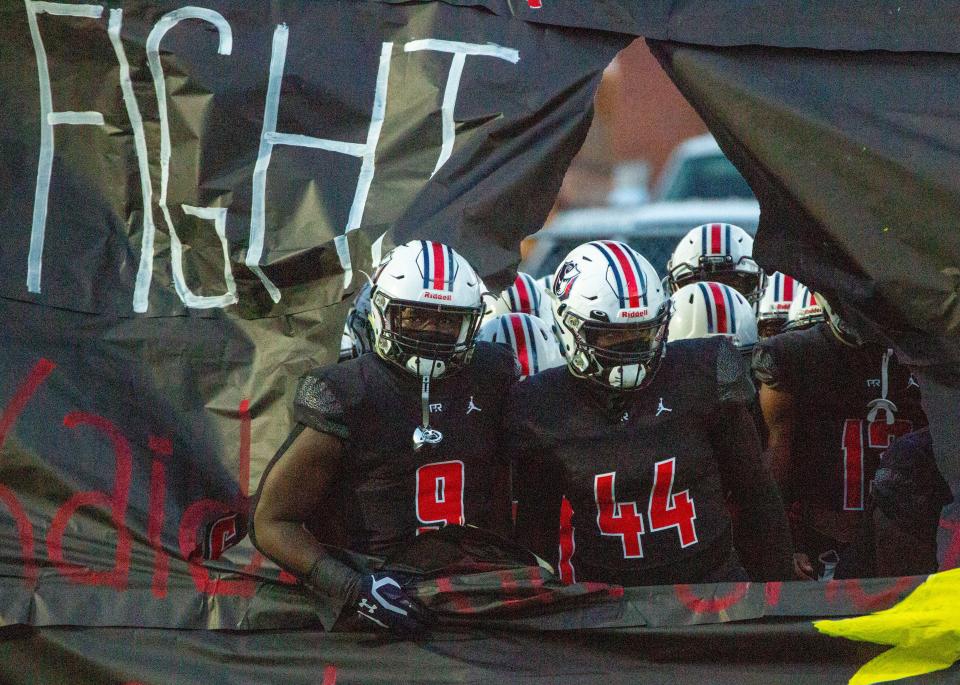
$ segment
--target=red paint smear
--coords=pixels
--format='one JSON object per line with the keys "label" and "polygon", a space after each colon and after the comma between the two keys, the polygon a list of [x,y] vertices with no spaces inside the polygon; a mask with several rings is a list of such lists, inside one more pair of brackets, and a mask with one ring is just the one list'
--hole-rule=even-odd
{"label": "red paint smear", "polygon": [[[87,424],[105,434],[113,446],[116,464],[116,470],[112,497],[100,491],[87,491],[74,494],[57,512],[52,521],[47,540],[48,553],[52,562],[64,576],[73,582],[91,585],[106,585],[123,592],[126,588],[130,564],[132,542],[131,535],[125,524],[125,518],[132,477],[132,453],[129,443],[116,426],[102,416],[81,412],[71,412],[64,417],[63,422],[68,429]],[[81,508],[86,506],[98,506],[111,511],[112,522],[117,532],[117,542],[114,568],[107,571],[97,571],[66,561],[63,554],[62,541],[71,517]]]}
{"label": "red paint smear", "polygon": [[778,581],[779,582],[768,582],[765,586],[765,597],[767,605],[771,607],[775,607],[779,604],[783,585],[783,583]]}
{"label": "red paint smear", "polygon": [[450,578],[445,577],[436,579],[437,588],[440,592],[449,595],[449,599],[452,603],[457,611],[461,613],[475,613],[474,609],[469,601],[459,593],[454,591],[452,585]]}
{"label": "red paint smear", "polygon": [[751,585],[748,581],[735,584],[733,589],[727,595],[708,599],[704,599],[694,595],[690,585],[675,585],[674,587],[677,598],[689,609],[697,614],[712,613],[718,613],[726,610],[737,604],[745,598]]}
{"label": "red paint smear", "polygon": [[17,390],[0,418],[0,447],[2,447],[9,432],[22,412],[27,403],[50,374],[56,367],[55,363],[42,357],[34,366],[25,380]]}
{"label": "red paint smear", "polygon": [[528,4],[530,8],[537,9],[538,9],[542,8],[542,4],[541,0],[528,0]]}
{"label": "red paint smear", "polygon": [[941,529],[952,531],[952,533],[949,545],[943,556],[943,559],[939,569],[941,571],[951,570],[960,566],[960,521],[953,521],[942,518],[939,523]]}
{"label": "red paint smear", "polygon": [[864,590],[861,579],[852,579],[842,581],[844,589],[857,608],[863,610],[874,610],[890,606],[898,599],[901,594],[912,587],[916,581],[910,577],[902,577],[897,579],[892,587],[873,594],[868,593]]}
{"label": "red paint smear", "polygon": [[[17,389],[0,417],[0,449],[3,445],[10,431],[23,411],[27,403],[56,367],[55,363],[42,357],[33,367],[22,384]],[[7,507],[15,521],[24,564],[24,580],[28,588],[35,588],[39,573],[34,558],[34,535],[32,526],[27,515],[12,490],[0,484],[0,499]]]}
{"label": "red paint smear", "polygon": [[337,677],[337,668],[332,665],[328,665],[324,670],[322,685],[336,685]]}

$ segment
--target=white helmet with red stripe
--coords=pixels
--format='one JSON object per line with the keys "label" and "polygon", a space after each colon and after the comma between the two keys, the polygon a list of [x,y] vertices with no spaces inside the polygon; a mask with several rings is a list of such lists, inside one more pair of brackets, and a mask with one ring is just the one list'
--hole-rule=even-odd
{"label": "white helmet with red stripe", "polygon": [[822,307],[816,300],[812,291],[802,284],[798,284],[798,288],[789,310],[788,317],[784,330],[801,330],[812,326],[820,322],[826,321],[826,315]]}
{"label": "white helmet with red stripe", "polygon": [[787,323],[790,307],[801,284],[791,277],[776,271],[766,279],[766,284],[758,308],[758,333],[761,338],[767,338],[781,331]]}
{"label": "white helmet with red stripe", "polygon": [[482,325],[477,335],[478,340],[509,345],[513,351],[521,369],[521,380],[545,370],[563,365],[565,361],[550,326],[541,319],[526,313],[506,313],[498,316]]}
{"label": "white helmet with red stripe", "polygon": [[571,373],[618,390],[640,389],[651,381],[662,359],[670,310],[669,302],[657,272],[644,257],[624,243],[613,241],[595,241],[579,246],[569,253],[555,272],[551,294],[556,329]]}
{"label": "white helmet with red stripe", "polygon": [[763,271],[752,257],[753,239],[745,230],[732,224],[712,223],[695,227],[679,242],[667,264],[667,275],[671,291],[675,292],[688,283],[709,280],[724,283],[740,291],[752,305],[759,300],[763,282]]}
{"label": "white helmet with red stripe", "polygon": [[372,292],[370,320],[372,325],[375,352],[381,357],[416,375],[437,377],[450,373],[466,363],[472,353],[483,307],[480,280],[468,262],[450,247],[437,242],[414,240],[397,247],[387,255],[376,273]]}
{"label": "white helmet with red stripe", "polygon": [[547,295],[539,281],[528,274],[523,272],[518,272],[513,284],[504,290],[495,301],[493,307],[494,312],[498,315],[512,312],[529,314],[545,321],[550,321],[552,317]]}
{"label": "white helmet with red stripe", "polygon": [[757,322],[751,305],[742,294],[725,284],[709,281],[687,284],[672,295],[673,307],[669,331],[669,341],[719,336],[728,337],[736,348],[745,353],[751,352],[757,341]]}

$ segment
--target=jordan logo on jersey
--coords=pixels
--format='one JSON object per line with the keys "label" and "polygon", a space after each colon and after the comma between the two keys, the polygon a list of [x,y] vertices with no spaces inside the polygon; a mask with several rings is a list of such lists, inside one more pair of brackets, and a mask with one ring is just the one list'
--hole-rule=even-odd
{"label": "jordan logo on jersey", "polygon": [[659,398],[659,403],[658,407],[656,411],[656,416],[660,416],[663,412],[672,412],[672,408],[666,407],[663,402],[663,397]]}
{"label": "jordan logo on jersey", "polygon": [[475,404],[473,396],[470,396],[469,402],[467,408],[466,414],[469,414],[474,411],[479,412],[483,410]]}
{"label": "jordan logo on jersey", "polygon": [[909,377],[908,381],[907,388],[914,387],[920,388],[920,385],[912,374]]}

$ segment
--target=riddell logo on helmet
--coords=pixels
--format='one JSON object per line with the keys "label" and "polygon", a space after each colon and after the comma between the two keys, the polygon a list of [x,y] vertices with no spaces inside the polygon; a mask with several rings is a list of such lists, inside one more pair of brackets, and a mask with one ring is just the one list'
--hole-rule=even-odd
{"label": "riddell logo on helmet", "polygon": [[447,294],[435,293],[427,291],[424,295],[425,298],[437,300],[448,301],[452,300],[454,296]]}
{"label": "riddell logo on helmet", "polygon": [[790,308],[790,304],[788,303],[779,303],[775,304],[775,309],[778,310],[789,310]]}
{"label": "riddell logo on helmet", "polygon": [[648,316],[648,310],[644,309],[645,310],[629,311],[622,311],[618,314],[620,318],[640,318]]}

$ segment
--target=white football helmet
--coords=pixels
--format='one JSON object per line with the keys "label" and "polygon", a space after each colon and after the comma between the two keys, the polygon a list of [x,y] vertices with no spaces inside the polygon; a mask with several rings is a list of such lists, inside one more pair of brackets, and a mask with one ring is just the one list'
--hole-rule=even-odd
{"label": "white football helmet", "polygon": [[455,371],[468,362],[474,348],[474,340],[483,310],[480,280],[468,262],[451,248],[438,242],[413,240],[392,250],[384,259],[375,276],[371,297],[371,320],[375,352],[381,357],[418,376],[439,377]]}
{"label": "white football helmet", "polygon": [[707,280],[725,283],[742,293],[752,305],[759,300],[763,282],[763,271],[752,257],[753,239],[744,229],[731,224],[713,223],[695,227],[679,242],[667,264],[667,276],[671,292],[675,292],[688,283]]}
{"label": "white football helmet", "polygon": [[547,295],[544,291],[539,281],[524,272],[518,272],[514,283],[503,291],[496,299],[493,306],[494,312],[498,315],[514,312],[529,314],[548,322],[553,318]]}
{"label": "white football helmet", "polygon": [[790,306],[801,284],[791,277],[776,271],[767,278],[763,293],[759,303],[757,316],[758,324],[758,333],[761,338],[771,337],[783,329],[787,322]]}
{"label": "white football helmet", "polygon": [[784,330],[803,330],[827,319],[823,309],[815,299],[813,293],[804,285],[798,283],[798,288],[789,310],[788,317]]}
{"label": "white football helmet", "polygon": [[673,306],[668,341],[719,336],[728,337],[735,347],[745,354],[751,352],[757,341],[757,323],[753,308],[743,295],[731,287],[717,282],[705,281],[686,285],[672,295]]}
{"label": "white football helmet", "polygon": [[666,343],[670,306],[658,274],[644,257],[624,243],[613,241],[593,241],[577,247],[568,254],[555,272],[551,295],[555,325],[571,374],[617,390],[640,389],[651,382],[660,364]]}
{"label": "white football helmet", "polygon": [[565,361],[550,326],[541,319],[526,313],[506,313],[498,316],[482,325],[477,335],[478,340],[508,345],[512,349],[521,369],[521,380],[547,369],[563,365]]}

